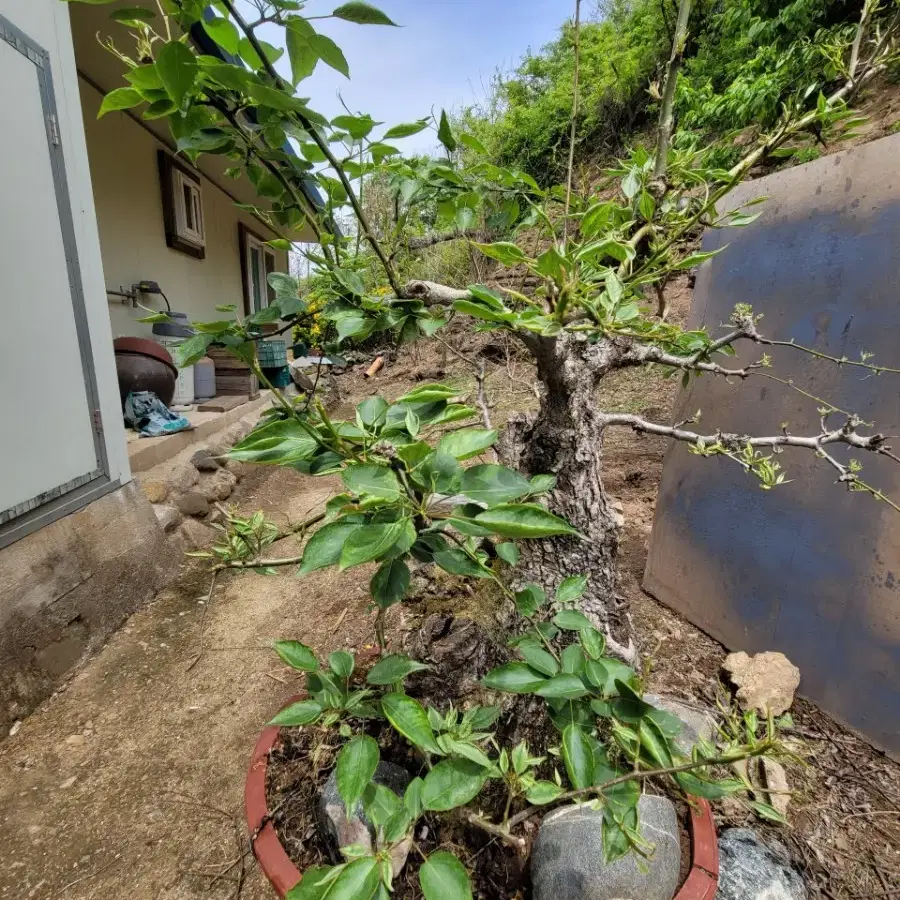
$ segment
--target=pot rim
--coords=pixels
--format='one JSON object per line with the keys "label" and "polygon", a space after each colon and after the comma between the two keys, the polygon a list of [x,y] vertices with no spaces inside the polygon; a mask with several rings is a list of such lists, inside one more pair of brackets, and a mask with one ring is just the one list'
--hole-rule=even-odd
{"label": "pot rim", "polygon": [[[301,881],[303,875],[289,857],[281,844],[268,811],[266,793],[266,775],[269,755],[280,735],[281,727],[269,725],[263,730],[253,750],[245,785],[245,812],[253,852],[264,874],[281,898]],[[691,868],[686,879],[673,900],[713,900],[717,890],[719,871],[719,858],[716,827],[708,800],[694,797],[689,816],[691,843]],[[299,694],[286,701],[283,708],[303,699]]]}

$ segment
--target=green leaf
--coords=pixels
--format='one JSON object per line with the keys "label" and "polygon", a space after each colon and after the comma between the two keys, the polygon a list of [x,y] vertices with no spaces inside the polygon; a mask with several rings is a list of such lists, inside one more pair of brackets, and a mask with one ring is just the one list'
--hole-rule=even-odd
{"label": "green leaf", "polygon": [[322,527],[312,535],[305,547],[299,573],[303,575],[338,563],[345,543],[350,534],[362,527],[358,524],[338,520]]}
{"label": "green leaf", "polygon": [[559,629],[570,631],[580,631],[584,629],[593,627],[590,621],[581,613],[574,610],[562,610],[554,616],[553,622]]}
{"label": "green leaf", "polygon": [[383,685],[396,684],[414,672],[426,670],[428,666],[401,654],[392,654],[382,658],[368,673],[367,682],[372,685]]}
{"label": "green leaf", "polygon": [[555,486],[557,481],[556,476],[547,474],[540,474],[530,478],[531,491],[534,493],[545,493],[551,491]]}
{"label": "green leaf", "polygon": [[469,876],[464,866],[453,854],[445,851],[438,851],[431,854],[419,871],[419,880],[425,900],[472,900],[473,895]]}
{"label": "green leaf", "polygon": [[606,644],[606,637],[598,631],[592,627],[580,629],[580,638],[581,644],[588,656],[594,661],[600,660],[603,655]]}
{"label": "green leaf", "polygon": [[352,294],[358,296],[363,296],[365,293],[365,286],[360,276],[355,271],[340,268],[336,268],[331,270],[337,281],[348,291]]}
{"label": "green leaf", "polygon": [[395,523],[360,525],[348,537],[341,552],[339,564],[342,570],[383,557],[397,544],[411,520],[403,519]]}
{"label": "green leaf", "polygon": [[640,189],[640,180],[636,169],[632,168],[623,179],[621,184],[622,190],[626,197],[630,200],[634,198]]}
{"label": "green leaf", "polygon": [[656,207],[655,201],[652,195],[646,191],[642,191],[638,205],[638,209],[642,217],[648,222],[652,220]]}
{"label": "green leaf", "polygon": [[389,693],[382,697],[381,703],[383,712],[390,723],[397,731],[415,745],[431,753],[443,755],[436,741],[425,710],[416,700],[400,693]]}
{"label": "green leaf", "polygon": [[531,486],[528,480],[517,472],[504,466],[491,464],[474,466],[463,471],[460,491],[474,501],[491,505],[515,500],[531,491]]}
{"label": "green leaf", "polygon": [[578,599],[585,593],[588,581],[587,576],[583,575],[566,577],[558,587],[556,595],[557,602],[562,603],[567,603],[572,602]]}
{"label": "green leaf", "polygon": [[345,651],[334,651],[329,656],[329,665],[333,672],[341,678],[345,679],[349,679],[354,670],[355,664],[354,657],[349,653]]}
{"label": "green leaf", "polygon": [[318,866],[306,869],[299,884],[298,884],[287,893],[285,900],[323,900],[332,884],[334,879],[329,878],[333,871],[332,867]]}
{"label": "green leaf", "polygon": [[360,426],[365,429],[370,429],[379,427],[385,424],[387,412],[389,407],[387,401],[381,397],[376,395],[365,398],[356,408],[357,421]]}
{"label": "green leaf", "polygon": [[564,729],[562,744],[562,755],[569,779],[574,788],[579,789],[591,786],[594,782],[594,758],[592,745],[583,729],[574,724],[570,724]]}
{"label": "green leaf", "polygon": [[500,558],[509,565],[514,567],[517,564],[520,557],[520,552],[518,546],[512,542],[505,542],[500,544],[496,545],[495,550]]}
{"label": "green leaf", "polygon": [[402,489],[395,473],[389,468],[373,464],[354,464],[345,468],[342,473],[342,479],[347,488],[356,494],[378,497],[392,501],[398,500]]}
{"label": "green leaf", "polygon": [[126,7],[113,10],[110,14],[110,18],[114,21],[125,23],[140,22],[151,22],[155,19],[156,13],[152,10],[141,7]]}
{"label": "green leaf", "polygon": [[202,24],[204,29],[215,42],[230,54],[237,56],[239,52],[240,35],[235,25],[226,18],[217,17],[210,20],[203,20]]}
{"label": "green leaf", "polygon": [[395,22],[377,8],[361,0],[353,0],[342,5],[333,11],[332,16],[359,24],[396,26]]}
{"label": "green leaf", "polygon": [[448,117],[446,112],[442,108],[438,133],[438,138],[445,148],[451,153],[458,147],[457,142],[455,137]]}
{"label": "green leaf", "polygon": [[177,107],[181,108],[186,96],[192,91],[199,69],[195,56],[182,42],[172,41],[165,44],[160,51],[156,63],[157,70],[168,94]]}
{"label": "green leaf", "polygon": [[713,257],[720,253],[726,247],[722,247],[712,251],[701,251],[693,253],[686,257],[672,267],[679,270],[692,268]]}
{"label": "green leaf", "polygon": [[276,641],[273,646],[279,657],[288,665],[297,670],[308,672],[316,672],[319,668],[319,663],[313,651],[307,646],[296,640]]}
{"label": "green leaf", "polygon": [[310,45],[318,55],[322,61],[348,78],[350,77],[349,65],[340,47],[330,38],[321,34],[314,34],[309,40]]}
{"label": "green leaf", "polygon": [[104,96],[100,109],[97,116],[98,119],[110,112],[120,110],[133,108],[145,100],[137,89],[123,87],[114,90]]}
{"label": "green leaf", "polygon": [[526,255],[516,244],[508,242],[497,242],[489,244],[484,244],[473,242],[473,245],[485,255],[500,262],[506,266],[513,266],[523,262],[527,259]]}
{"label": "green leaf", "polygon": [[357,140],[361,140],[367,137],[371,132],[375,126],[381,123],[375,121],[369,114],[363,116],[343,115],[338,116],[332,120],[332,126],[347,131],[351,137]]}
{"label": "green leaf", "polygon": [[345,867],[326,894],[327,900],[372,900],[379,888],[381,877],[381,870],[378,862],[374,857],[367,856],[355,860]]}
{"label": "green leaf", "polygon": [[357,804],[374,775],[378,765],[380,755],[377,742],[369,736],[360,735],[348,743],[338,755],[336,766],[337,787],[346,809],[348,818],[352,817]]}
{"label": "green leaf", "polygon": [[578,532],[562,519],[536,504],[521,503],[523,504],[502,504],[481,513],[475,517],[475,521],[499,535],[512,538],[539,538],[565,534],[579,536]]}
{"label": "green leaf", "polygon": [[441,761],[425,777],[422,796],[425,809],[433,811],[447,811],[469,803],[481,790],[488,776],[488,770],[470,760],[455,758]]}
{"label": "green leaf", "polygon": [[294,86],[312,74],[319,60],[319,55],[309,41],[315,33],[313,27],[302,16],[288,16],[285,25],[285,40],[292,71],[292,82]]}
{"label": "green leaf", "polygon": [[438,452],[443,453],[458,459],[467,459],[478,455],[492,446],[497,438],[497,431],[474,428],[466,428],[444,435],[438,443]]}
{"label": "green leaf", "polygon": [[434,553],[434,561],[438,566],[451,574],[467,577],[484,578],[490,576],[490,570],[477,562],[460,549],[454,548]]}
{"label": "green leaf", "polygon": [[571,644],[564,649],[561,655],[561,662],[562,672],[567,674],[580,675],[584,672],[585,666],[585,657],[582,649],[579,644]]}
{"label": "green leaf", "polygon": [[522,694],[533,693],[546,683],[546,678],[524,663],[512,662],[494,669],[482,679],[482,684],[489,688],[505,692]]}
{"label": "green leaf", "polygon": [[786,825],[787,821],[783,814],[767,803],[760,801],[748,801],[749,806],[761,817],[768,820],[779,824]]}
{"label": "green leaf", "polygon": [[536,805],[544,805],[552,802],[558,798],[563,792],[562,788],[554,782],[543,780],[538,780],[524,793],[529,803]]}
{"label": "green leaf", "polygon": [[559,665],[551,654],[540,644],[535,640],[524,640],[519,643],[516,648],[528,664],[534,669],[547,676],[556,676],[559,671]]}
{"label": "green leaf", "polygon": [[228,452],[230,458],[245,462],[289,466],[312,458],[319,446],[315,438],[310,435],[311,426],[304,427],[294,419],[274,422],[254,430]]}
{"label": "green leaf", "polygon": [[401,124],[388,129],[383,136],[384,139],[394,139],[408,137],[419,133],[428,127],[430,119],[421,119],[416,122]]}
{"label": "green leaf", "polygon": [[292,704],[280,712],[270,721],[269,725],[286,726],[303,726],[311,724],[317,721],[323,712],[323,707],[318,703],[310,700],[306,700]]}
{"label": "green leaf", "polygon": [[403,599],[409,587],[410,579],[410,572],[408,566],[404,560],[399,558],[385,561],[372,578],[370,585],[370,589],[373,599],[380,608],[386,609]]}
{"label": "green leaf", "polygon": [[515,593],[515,605],[519,614],[528,617],[534,615],[537,610],[546,602],[546,595],[542,588],[538,585],[530,583]]}
{"label": "green leaf", "polygon": [[550,679],[533,692],[538,695],[547,698],[576,699],[585,696],[588,692],[580,678],[573,674],[560,674]]}
{"label": "green leaf", "polygon": [[460,142],[475,152],[481,155],[487,156],[488,152],[485,146],[478,138],[471,134],[465,133],[460,133],[459,138]]}

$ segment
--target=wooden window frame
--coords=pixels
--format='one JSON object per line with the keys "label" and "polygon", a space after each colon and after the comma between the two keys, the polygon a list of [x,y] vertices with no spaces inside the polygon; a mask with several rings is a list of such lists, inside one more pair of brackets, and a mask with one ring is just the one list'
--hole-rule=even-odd
{"label": "wooden window frame", "polygon": [[[275,300],[275,291],[268,283],[268,274],[278,271],[278,260],[276,252],[273,248],[266,246],[266,239],[242,223],[238,223],[238,229],[244,313],[248,316],[254,314],[253,301],[250,282],[251,274],[250,247],[254,244],[258,244],[263,255],[266,278],[265,283],[265,308]],[[265,265],[266,256],[272,259],[272,269]]]}
{"label": "wooden window frame", "polygon": [[[158,160],[162,197],[165,234],[168,247],[200,260],[205,259],[206,249],[205,217],[202,201],[202,180],[198,172],[181,163],[163,150],[158,150]],[[182,193],[185,184],[196,191],[200,216],[200,229],[193,230],[188,228]]]}

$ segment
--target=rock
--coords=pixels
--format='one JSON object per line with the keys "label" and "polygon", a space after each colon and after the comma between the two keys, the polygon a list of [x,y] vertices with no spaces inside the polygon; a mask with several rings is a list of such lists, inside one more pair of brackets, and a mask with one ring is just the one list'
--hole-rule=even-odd
{"label": "rock", "polygon": [[202,548],[212,543],[219,533],[216,530],[202,523],[192,519],[186,519],[179,529],[179,533],[183,538],[188,548],[191,550]]}
{"label": "rock", "polygon": [[220,467],[220,462],[216,459],[208,448],[202,448],[194,453],[191,458],[191,462],[196,469],[201,472],[216,472]]}
{"label": "rock", "polygon": [[[319,827],[324,832],[335,862],[343,861],[339,851],[340,847],[358,844],[371,851],[375,835],[373,827],[363,812],[362,803],[358,803],[352,817],[348,819],[344,805],[337,788],[336,771],[332,771],[322,791],[317,808]],[[398,796],[402,796],[411,780],[409,773],[404,769],[391,763],[383,761],[378,764],[373,781],[390,789]],[[398,859],[394,859],[395,874],[399,873],[405,860],[405,853],[398,869]]]}
{"label": "rock", "polygon": [[782,845],[774,843],[770,845],[764,844],[752,829],[733,828],[725,831],[719,836],[720,869],[718,890],[715,900],[807,900],[808,894],[801,876],[793,869],[789,855]]}
{"label": "rock", "polygon": [[80,746],[86,744],[86,737],[82,734],[70,734],[65,740],[65,744],[72,746]]}
{"label": "rock", "polygon": [[77,776],[72,776],[60,784],[60,789],[67,789],[73,786],[77,780]]}
{"label": "rock", "polygon": [[737,688],[736,697],[744,709],[755,708],[765,714],[768,707],[777,716],[789,710],[800,681],[800,671],[780,652],[763,652],[751,657],[745,652],[728,654],[723,664],[723,669]]}
{"label": "rock", "polygon": [[199,473],[193,465],[185,464],[180,464],[172,469],[168,475],[168,480],[170,487],[173,491],[179,491],[184,492],[189,490],[199,479]]}
{"label": "rock", "polygon": [[208,514],[209,510],[209,504],[205,496],[199,490],[191,490],[179,495],[175,498],[174,503],[178,510],[183,514],[187,516],[204,516]]}
{"label": "rock", "polygon": [[228,459],[225,463],[225,469],[233,475],[237,481],[240,481],[246,473],[246,467],[244,463],[238,460],[232,459]]}
{"label": "rock", "polygon": [[21,720],[16,720],[12,725],[9,730],[9,736],[11,737],[16,735],[20,729],[22,724]]}
{"label": "rock", "polygon": [[532,851],[531,864],[534,900],[671,900],[679,883],[681,850],[679,825],[674,805],[665,797],[645,795],[639,800],[638,813],[642,835],[657,847],[649,860],[639,860],[635,854],[630,854],[610,865],[604,864],[602,840],[603,813],[584,805],[566,807],[550,814],[542,822]]}
{"label": "rock", "polygon": [[675,744],[686,755],[690,757],[692,748],[701,737],[711,741],[715,733],[715,720],[711,712],[696,708],[676,699],[652,694],[644,694],[644,700],[655,707],[661,709],[674,715],[682,721],[683,727],[681,732],[675,739]]}
{"label": "rock", "polygon": [[145,495],[150,502],[154,504],[163,503],[168,495],[169,489],[169,485],[164,481],[153,479],[141,482],[141,487]]}
{"label": "rock", "polygon": [[751,782],[760,788],[753,792],[757,799],[769,804],[786,818],[790,801],[790,787],[784,767],[776,761],[761,757],[752,761]]}
{"label": "rock", "polygon": [[221,501],[227,499],[233,491],[237,483],[237,477],[230,472],[224,469],[220,469],[213,477],[217,492],[216,499]]}
{"label": "rock", "polygon": [[165,533],[170,533],[176,529],[183,519],[181,512],[177,508],[167,505],[154,505],[153,509],[159,523]]}

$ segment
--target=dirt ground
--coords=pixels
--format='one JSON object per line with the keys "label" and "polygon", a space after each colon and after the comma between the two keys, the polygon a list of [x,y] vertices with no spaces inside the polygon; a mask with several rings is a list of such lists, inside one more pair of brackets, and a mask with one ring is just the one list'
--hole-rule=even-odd
{"label": "dirt ground", "polygon": [[[210,601],[202,563],[189,560],[175,583],[129,621],[94,659],[0,746],[0,898],[94,900],[128,896],[132,900],[268,900],[274,896],[246,849],[242,799],[245,768],[260,728],[299,684],[268,648],[274,638],[295,637],[321,653],[370,645],[372,631],[367,608],[367,576],[362,570],[317,572],[298,581],[290,569],[270,577],[245,572],[222,579]],[[839,900],[900,894],[900,768],[802,700],[795,705],[796,736],[804,740],[810,765],[788,770],[792,785],[791,828],[771,832],[790,847],[818,896]],[[610,435],[604,448],[609,491],[623,506],[621,595],[628,600],[650,668],[649,686],[677,695],[713,701],[724,649],[640,590],[665,444],[621,432]],[[299,522],[335,492],[335,479],[310,479],[292,471],[255,469],[232,499],[245,513],[264,508],[275,521]],[[395,398],[416,378],[451,380],[464,390],[473,382],[463,363],[445,354],[423,356],[413,349],[389,365],[375,383],[350,373],[341,380],[345,416],[361,397],[376,390]],[[606,381],[601,399],[606,407],[666,416],[677,384],[637,370]],[[513,411],[536,404],[527,363],[503,359],[494,363],[487,390],[497,425]],[[676,317],[685,315],[690,298],[685,283],[679,283],[671,299]],[[720,824],[753,822],[743,810],[730,806],[719,815]],[[394,607],[392,627],[397,628],[404,610]]]}

